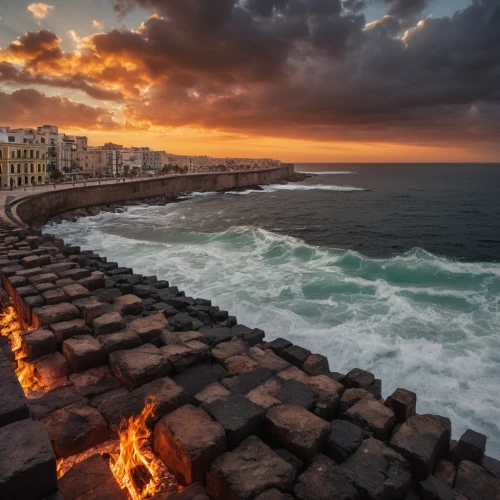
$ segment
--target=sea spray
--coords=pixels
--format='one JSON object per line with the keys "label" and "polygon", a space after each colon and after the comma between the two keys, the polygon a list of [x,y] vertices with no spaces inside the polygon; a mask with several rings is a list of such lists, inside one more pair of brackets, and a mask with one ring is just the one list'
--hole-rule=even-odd
{"label": "sea spray", "polygon": [[452,418],[455,439],[468,427],[489,435],[488,452],[500,459],[500,353],[500,265],[495,263],[459,262],[437,257],[419,248],[388,259],[368,258],[357,252],[309,245],[298,239],[253,227],[234,227],[218,233],[181,231],[176,227],[178,218],[183,215],[182,207],[167,209],[132,207],[127,214],[106,214],[47,228],[68,242],[96,251],[143,274],[155,274],[169,280],[190,295],[213,299],[215,304],[237,316],[240,323],[264,329],[269,339],[280,336],[328,356],[331,370],[344,372],[356,366],[372,371],[383,380],[383,394],[385,398],[398,386],[418,392],[418,412],[438,413]]}

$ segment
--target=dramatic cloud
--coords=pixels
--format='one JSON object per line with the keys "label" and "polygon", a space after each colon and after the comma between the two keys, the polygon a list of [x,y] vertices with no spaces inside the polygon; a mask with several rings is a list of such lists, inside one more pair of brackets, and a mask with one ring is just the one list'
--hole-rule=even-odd
{"label": "dramatic cloud", "polygon": [[54,6],[49,5],[45,3],[32,3],[27,6],[27,11],[31,13],[35,19],[39,20],[44,19],[49,15],[54,8]]}
{"label": "dramatic cloud", "polygon": [[93,20],[92,24],[94,28],[101,30],[104,28],[104,22],[102,21],[97,20]]}

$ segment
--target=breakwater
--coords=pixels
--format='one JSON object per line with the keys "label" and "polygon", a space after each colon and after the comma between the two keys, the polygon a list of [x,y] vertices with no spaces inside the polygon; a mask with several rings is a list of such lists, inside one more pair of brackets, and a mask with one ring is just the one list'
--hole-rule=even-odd
{"label": "breakwater", "polygon": [[[401,388],[384,401],[381,396],[382,381],[361,368],[338,374],[323,355],[313,353],[284,339],[266,339],[264,331],[242,325],[227,311],[222,311],[205,298],[188,297],[165,277],[143,276],[126,267],[126,262],[108,262],[105,257],[67,245],[60,239],[25,228],[4,225],[0,230],[0,267],[4,291],[2,299],[11,327],[9,337],[18,341],[3,344],[0,431],[0,496],[7,498],[46,498],[58,489],[65,499],[99,494],[103,498],[123,498],[127,496],[114,475],[116,460],[100,449],[117,438],[122,417],[129,418],[146,412],[145,421],[152,435],[147,439],[155,457],[172,471],[163,491],[156,492],[156,498],[269,499],[386,499],[439,498],[496,499],[500,490],[498,462],[484,456],[486,437],[468,430],[457,443],[451,440],[450,420],[436,415],[416,415],[416,394]],[[136,464],[128,470],[135,493],[141,495],[155,474]],[[12,329],[14,311],[19,330]],[[188,487],[178,493],[175,484]],[[17,379],[23,380],[26,398]]]}

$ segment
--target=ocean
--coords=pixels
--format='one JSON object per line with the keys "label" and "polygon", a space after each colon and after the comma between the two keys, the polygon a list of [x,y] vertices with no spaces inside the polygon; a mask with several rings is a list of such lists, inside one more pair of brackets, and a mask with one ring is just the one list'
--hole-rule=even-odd
{"label": "ocean", "polygon": [[233,193],[202,193],[184,196],[180,202],[161,207],[137,206],[122,214],[103,213],[97,216],[45,227],[45,231],[62,237],[69,243],[91,249],[138,272],[169,280],[191,296],[207,298],[237,317],[240,323],[264,329],[269,340],[280,336],[328,357],[331,371],[346,372],[355,366],[371,371],[381,380],[384,398],[400,386],[417,392],[417,412],[443,414],[451,419],[456,440],[467,427],[488,435],[487,454],[500,459],[500,165],[296,164],[296,171],[315,173],[304,182]]}

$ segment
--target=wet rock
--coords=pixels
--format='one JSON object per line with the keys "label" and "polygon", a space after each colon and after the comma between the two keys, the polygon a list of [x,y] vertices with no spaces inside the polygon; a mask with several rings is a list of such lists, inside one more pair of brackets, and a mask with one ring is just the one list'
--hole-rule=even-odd
{"label": "wet rock", "polygon": [[221,384],[233,393],[243,394],[247,393],[273,376],[273,372],[266,368],[258,367],[250,371],[230,378],[222,379]]}
{"label": "wet rock", "polygon": [[79,310],[74,305],[67,303],[62,303],[55,305],[48,305],[34,309],[32,313],[33,322],[35,327],[48,326],[55,323],[77,319],[80,315]]}
{"label": "wet rock", "polygon": [[428,478],[418,483],[417,488],[421,498],[428,500],[467,500],[466,498],[456,492],[449,486],[445,484],[434,476],[428,476]]}
{"label": "wet rock", "polygon": [[457,493],[461,494],[468,500],[500,500],[500,480],[492,475],[486,470],[473,462],[465,460],[460,463],[458,470],[454,487]]}
{"label": "wet rock", "polygon": [[283,404],[274,406],[267,410],[265,417],[266,426],[273,438],[278,442],[300,458],[308,461],[312,461],[321,448],[331,431],[331,425],[300,406],[289,404]]}
{"label": "wet rock", "polygon": [[300,346],[292,345],[282,350],[280,356],[287,361],[298,368],[301,369],[307,358],[311,355],[310,351]]}
{"label": "wet rock", "polygon": [[119,381],[112,375],[111,371],[107,365],[104,365],[79,373],[72,374],[69,378],[74,385],[75,389],[83,396],[91,398],[98,394],[120,387]]}
{"label": "wet rock", "polygon": [[453,487],[456,475],[456,471],[455,467],[452,463],[447,460],[439,457],[436,461],[436,464],[434,472],[434,476],[448,486]]}
{"label": "wet rock", "polygon": [[344,386],[325,375],[311,376],[308,381],[308,384],[315,394],[317,399],[314,413],[320,417],[328,421],[331,421],[339,416],[341,398],[344,391]]}
{"label": "wet rock", "polygon": [[309,410],[312,410],[316,402],[316,396],[309,386],[301,382],[294,380],[286,380],[275,393],[275,397],[284,403],[288,403],[300,406]]}
{"label": "wet rock", "polygon": [[114,374],[123,385],[131,391],[155,379],[168,376],[172,370],[171,365],[158,348],[150,344],[146,344],[137,348],[124,351],[117,351],[110,354],[109,359],[110,367]]}
{"label": "wet rock", "polygon": [[229,448],[233,448],[250,435],[256,433],[261,425],[262,421],[263,410],[241,395],[236,394],[232,394],[228,396],[216,399],[204,405],[205,411],[217,422],[223,427],[226,434]]}
{"label": "wet rock", "polygon": [[500,479],[500,461],[488,456],[484,456],[482,466],[498,479]]}
{"label": "wet rock", "polygon": [[228,376],[228,372],[224,368],[217,364],[212,365],[204,364],[200,364],[192,367],[179,374],[174,376],[173,379],[176,383],[185,388],[188,393],[193,396],[201,391],[214,382],[219,382],[224,378]]}
{"label": "wet rock", "polygon": [[174,474],[179,482],[183,485],[204,481],[207,469],[212,461],[226,451],[227,446],[225,432],[221,425],[214,421],[200,408],[190,405],[185,405],[162,418],[155,426],[153,445],[155,451]]}
{"label": "wet rock", "polygon": [[226,342],[232,338],[231,331],[229,328],[212,327],[203,327],[198,330],[204,335],[204,336],[208,344],[214,346],[218,345],[222,342]]}
{"label": "wet rock", "polygon": [[373,433],[374,437],[383,441],[387,440],[389,437],[395,422],[394,412],[377,401],[364,398],[357,403],[342,414],[342,418],[368,430]]}
{"label": "wet rock", "polygon": [[65,407],[55,411],[45,418],[43,420],[44,427],[48,433],[57,457],[64,458],[81,453],[94,446],[110,439],[106,422],[98,411],[84,403],[80,402]]}
{"label": "wet rock", "polygon": [[56,341],[59,344],[70,338],[81,335],[90,335],[93,331],[85,325],[85,321],[82,319],[77,319],[73,320],[52,324],[51,323],[50,328],[54,333]]}
{"label": "wet rock", "polygon": [[62,351],[70,366],[74,372],[81,372],[107,363],[107,356],[106,352],[98,340],[89,335],[82,335],[65,340],[62,345]]}
{"label": "wet rock", "polygon": [[0,428],[0,498],[7,500],[38,500],[56,492],[58,487],[55,456],[50,441],[42,424],[31,420],[25,419]]}
{"label": "wet rock", "polygon": [[373,374],[364,370],[356,368],[347,373],[345,377],[342,380],[342,384],[348,388],[361,388],[367,390],[373,382],[374,382],[375,378]]}
{"label": "wet rock", "polygon": [[292,365],[277,355],[270,349],[264,350],[257,347],[251,347],[248,354],[259,366],[269,369],[276,373],[284,370],[290,367]]}
{"label": "wet rock", "polygon": [[416,404],[417,396],[414,392],[399,388],[390,396],[389,396],[385,402],[385,406],[393,410],[396,418],[396,422],[400,423],[405,421],[412,416],[416,414]]}
{"label": "wet rock", "polygon": [[408,460],[412,468],[413,475],[418,479],[424,479],[433,472],[435,466],[436,458],[440,456],[444,456],[448,451],[451,432],[451,424],[449,419],[434,415],[415,415],[411,417],[393,432],[388,444]]}
{"label": "wet rock", "polygon": [[364,491],[369,500],[396,499],[404,498],[410,487],[411,481],[410,465],[402,456],[381,442],[376,439],[371,438],[364,441],[355,453],[348,458],[340,467],[344,474],[355,487]]}
{"label": "wet rock", "polygon": [[57,345],[55,336],[52,331],[45,329],[38,329],[36,330],[28,331],[21,334],[22,349],[23,353],[27,359],[32,360],[36,359],[42,356],[56,351]]}
{"label": "wet rock", "polygon": [[267,490],[274,488],[286,492],[292,489],[295,478],[295,472],[292,466],[283,460],[277,455],[265,444],[254,435],[244,440],[234,451],[225,453],[214,461],[207,472],[207,494],[214,500],[237,499],[250,500]]}
{"label": "wet rock", "polygon": [[142,341],[135,331],[127,328],[118,332],[110,334],[99,336],[98,339],[108,355],[116,351],[133,349],[142,345]]}
{"label": "wet rock", "polygon": [[224,365],[229,372],[233,375],[237,375],[251,371],[258,366],[258,363],[253,360],[247,355],[236,355],[225,359]]}
{"label": "wet rock", "polygon": [[210,352],[208,346],[201,344],[202,348],[194,349],[186,344],[182,345],[171,344],[160,348],[161,353],[165,356],[173,367],[176,373],[180,373],[194,365],[205,362],[210,362]]}
{"label": "wet rock", "polygon": [[367,432],[356,425],[350,422],[342,420],[334,420],[331,424],[331,431],[324,444],[323,451],[327,456],[339,464],[343,462],[353,454],[357,450],[364,440],[368,437]]}
{"label": "wet rock", "polygon": [[312,376],[326,375],[330,372],[328,360],[325,356],[317,354],[311,354],[305,361],[302,366],[302,369],[307,375]]}
{"label": "wet rock", "polygon": [[106,460],[100,454],[95,454],[75,465],[59,480],[59,488],[64,500],[128,500],[127,491],[120,488],[113,475]]}
{"label": "wet rock", "polygon": [[112,313],[108,313],[98,317],[93,321],[94,331],[96,336],[109,334],[124,330],[127,325],[125,319],[118,313],[114,312]]}
{"label": "wet rock", "polygon": [[113,301],[113,306],[116,311],[124,315],[138,315],[142,313],[143,309],[143,301],[138,297],[131,294],[116,297]]}
{"label": "wet rock", "polygon": [[334,462],[324,455],[319,455],[315,461],[309,465],[305,472],[300,475],[294,488],[294,495],[297,500],[330,500],[334,499],[351,500],[361,500],[362,496],[347,480],[343,475],[339,468]]}
{"label": "wet rock", "polygon": [[159,338],[168,322],[163,314],[158,313],[151,316],[138,319],[129,323],[128,327],[136,332],[144,343],[150,342],[157,338]]}
{"label": "wet rock", "polygon": [[250,346],[254,346],[262,342],[265,336],[265,331],[258,329],[252,329],[244,325],[235,325],[231,327],[231,334],[234,336],[238,336],[242,338]]}
{"label": "wet rock", "polygon": [[382,398],[382,383],[381,379],[375,379],[373,383],[371,384],[367,390],[370,393],[376,398],[374,399],[381,400]]}
{"label": "wet rock", "polygon": [[351,388],[344,391],[341,398],[340,405],[340,413],[342,414],[357,403],[363,399],[369,399],[375,401],[375,399],[373,395],[364,389],[358,388]]}
{"label": "wet rock", "polygon": [[484,456],[487,438],[485,435],[476,432],[470,429],[467,429],[460,439],[454,453],[454,460],[455,464],[459,464],[462,460],[466,460],[481,464]]}

